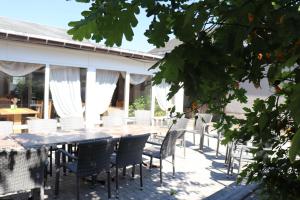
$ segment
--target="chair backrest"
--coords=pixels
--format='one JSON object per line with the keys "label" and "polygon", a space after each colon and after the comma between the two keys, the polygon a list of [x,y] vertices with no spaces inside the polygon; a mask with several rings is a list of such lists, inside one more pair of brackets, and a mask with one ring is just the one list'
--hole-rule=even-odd
{"label": "chair backrest", "polygon": [[55,119],[32,119],[27,121],[28,128],[28,132],[31,133],[47,133],[56,132],[57,130],[57,120]]}
{"label": "chair backrest", "polygon": [[84,143],[80,143],[78,146],[78,160],[77,171],[79,176],[87,176],[92,175],[96,173],[98,173],[105,169],[109,170],[110,166],[110,158],[112,154],[117,143],[117,139],[105,139],[107,140],[102,140],[94,142]]}
{"label": "chair backrest", "polygon": [[201,133],[204,131],[203,127],[204,129],[204,124],[206,123],[210,123],[212,119],[212,114],[197,114],[196,117],[195,125],[194,129],[200,131]]}
{"label": "chair backrest", "polygon": [[170,132],[169,130],[165,137],[162,143],[161,147],[160,152],[162,159],[163,159],[175,154],[175,149],[176,141],[180,136],[182,133],[181,131],[171,130]]}
{"label": "chair backrest", "polygon": [[13,133],[13,122],[11,121],[0,121],[0,139],[2,139],[8,136]]}
{"label": "chair backrest", "polygon": [[102,119],[103,125],[104,127],[113,126],[121,126],[125,124],[124,119],[124,117],[116,115],[112,115],[114,116],[103,116]]}
{"label": "chair backrest", "polygon": [[147,110],[136,110],[135,113],[135,118],[136,124],[143,125],[149,125],[147,126],[151,125],[151,111]]}
{"label": "chair backrest", "polygon": [[60,118],[60,125],[62,130],[72,130],[81,129],[85,128],[84,120],[83,117],[63,117],[65,118]]}
{"label": "chair backrest", "polygon": [[182,117],[178,119],[175,119],[175,120],[172,124],[169,130],[169,131],[178,130],[186,130],[188,125],[189,119],[185,118],[186,117]]}
{"label": "chair backrest", "polygon": [[121,137],[117,151],[117,155],[116,160],[118,167],[124,167],[128,165],[132,165],[139,164],[142,162],[142,156],[143,150],[148,139],[150,135],[151,134],[145,134],[141,135],[136,135],[132,136],[130,135],[122,137]]}
{"label": "chair backrest", "polygon": [[0,151],[0,195],[3,195],[11,193],[19,192],[41,187],[43,186],[44,178],[44,169],[47,158],[48,153],[46,148],[42,148],[40,149],[34,149],[15,151]]}
{"label": "chair backrest", "polygon": [[183,117],[180,118],[175,120],[175,123],[174,121],[169,130],[170,131],[176,131],[180,132],[180,135],[178,136],[179,138],[183,137],[184,134],[186,129],[187,129],[188,123],[189,123],[189,119],[188,119],[183,116]]}

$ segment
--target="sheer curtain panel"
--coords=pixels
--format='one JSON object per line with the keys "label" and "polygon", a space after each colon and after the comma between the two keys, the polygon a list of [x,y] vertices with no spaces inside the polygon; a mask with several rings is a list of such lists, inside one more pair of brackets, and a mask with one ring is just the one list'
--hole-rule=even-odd
{"label": "sheer curtain panel", "polygon": [[8,75],[13,76],[24,76],[29,74],[35,71],[44,66],[45,65],[38,64],[26,63],[18,62],[4,61],[0,61],[0,70]]}
{"label": "sheer curtain panel", "polygon": [[66,117],[83,117],[83,111],[81,97],[80,74],[80,68],[60,67],[54,66],[56,67],[51,67],[50,74],[50,89],[53,101],[53,103],[57,113],[61,118]]}
{"label": "sheer curtain panel", "polygon": [[167,109],[171,106],[171,102],[167,100],[169,91],[170,91],[170,85],[164,81],[163,81],[158,85],[154,85],[153,88],[153,94],[155,97],[157,101],[159,106],[162,110],[167,111]]}
{"label": "sheer curtain panel", "polygon": [[93,103],[95,110],[94,117],[96,123],[99,119],[100,115],[101,114],[108,110],[116,85],[117,82],[119,77],[119,72],[115,71],[103,70],[99,70],[99,68],[96,72],[96,80],[94,96]]}
{"label": "sheer curtain panel", "polygon": [[[146,81],[148,77],[147,75],[131,74],[130,75],[130,84],[134,85],[138,85]],[[125,79],[125,73],[123,72],[121,73],[123,78]]]}

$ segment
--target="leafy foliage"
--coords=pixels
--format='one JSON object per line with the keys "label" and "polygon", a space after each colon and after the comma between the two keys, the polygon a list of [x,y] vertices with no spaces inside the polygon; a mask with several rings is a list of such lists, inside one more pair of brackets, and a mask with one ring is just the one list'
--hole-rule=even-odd
{"label": "leafy foliage", "polygon": [[[263,197],[271,199],[298,199],[300,195],[300,176],[299,172],[300,138],[299,134],[300,112],[300,17],[300,0],[205,0],[199,1],[177,0],[133,0],[129,1],[123,0],[85,0],[91,3],[90,10],[82,12],[84,19],[69,24],[73,27],[69,32],[76,39],[91,38],[97,41],[104,39],[107,45],[120,45],[124,36],[127,40],[131,40],[133,35],[132,28],[137,25],[136,16],[141,8],[145,10],[152,21],[145,34],[148,38],[148,42],[162,48],[172,33],[175,37],[184,42],[169,53],[152,68],[160,68],[153,80],[155,84],[160,83],[164,79],[171,84],[170,98],[183,86],[186,94],[199,104],[208,104],[211,112],[221,115],[223,119],[217,126],[224,130],[226,138],[223,142],[252,140],[257,148],[253,152],[256,161],[249,165],[242,173],[242,178],[247,178],[248,182],[258,181],[262,183],[264,193]],[[249,82],[258,88],[263,78],[267,78],[270,85],[276,91],[266,100],[256,100],[252,109],[245,109],[246,120],[237,119],[224,113],[224,109],[229,102],[235,100],[246,102],[245,90],[237,86],[239,82]],[[232,129],[233,124],[239,124],[240,129]],[[271,149],[265,151],[266,146]]]}
{"label": "leafy foliage", "polygon": [[[137,110],[150,110],[151,105],[150,96],[145,96],[147,97],[141,96],[138,98],[136,98],[134,102],[130,105],[129,106],[129,116],[134,116],[134,111]],[[166,112],[161,109],[156,100],[155,105],[154,117],[155,116],[165,116],[166,114]]]}

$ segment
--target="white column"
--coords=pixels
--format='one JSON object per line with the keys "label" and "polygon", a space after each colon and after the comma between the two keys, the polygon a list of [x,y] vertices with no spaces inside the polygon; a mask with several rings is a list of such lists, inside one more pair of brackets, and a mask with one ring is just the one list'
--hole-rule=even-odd
{"label": "white column", "polygon": [[151,118],[152,118],[151,122],[152,126],[154,124],[154,120],[153,120],[155,113],[155,96],[154,91],[155,93],[154,88],[154,87],[152,84],[151,89],[151,109],[150,107],[151,113]]}
{"label": "white column", "polygon": [[184,90],[182,87],[175,95],[175,111],[178,112],[182,113],[183,112],[184,100]]}
{"label": "white column", "polygon": [[95,111],[94,106],[96,106],[94,102],[94,98],[93,97],[95,92],[96,74],[96,68],[92,67],[88,67],[90,68],[87,68],[86,81],[86,90],[85,109],[85,113],[86,127],[88,128],[93,127],[97,122],[97,120],[98,116],[100,118]]}
{"label": "white column", "polygon": [[129,113],[129,102],[130,86],[130,73],[126,72],[125,80],[124,95],[124,106],[125,118],[127,118]]}
{"label": "white column", "polygon": [[50,65],[48,64],[46,64],[45,69],[45,75],[44,92],[44,119],[48,119],[49,113],[48,114],[49,110],[49,93],[50,89],[49,85],[50,81]]}

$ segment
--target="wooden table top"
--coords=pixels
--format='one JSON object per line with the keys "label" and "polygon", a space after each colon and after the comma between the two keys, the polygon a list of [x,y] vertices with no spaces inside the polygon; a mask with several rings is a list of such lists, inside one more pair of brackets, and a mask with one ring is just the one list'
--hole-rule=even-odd
{"label": "wooden table top", "polygon": [[38,112],[34,110],[27,108],[18,108],[14,109],[8,108],[0,108],[0,115],[16,115],[31,114],[37,114]]}

